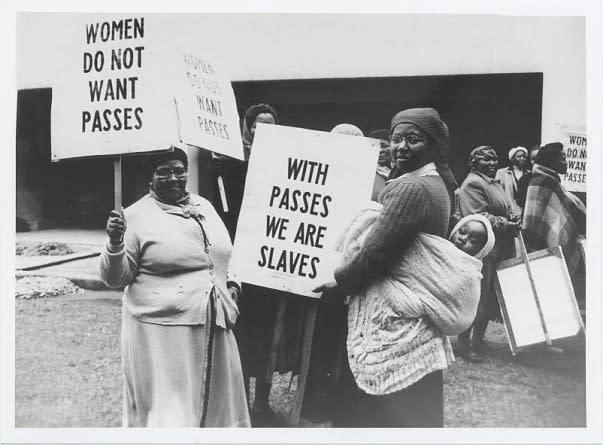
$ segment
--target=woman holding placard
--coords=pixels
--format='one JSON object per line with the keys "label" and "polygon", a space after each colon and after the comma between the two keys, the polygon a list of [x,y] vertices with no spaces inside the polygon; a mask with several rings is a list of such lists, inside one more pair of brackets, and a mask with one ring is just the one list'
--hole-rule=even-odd
{"label": "woman holding placard", "polygon": [[586,223],[586,208],[579,198],[565,190],[561,183],[560,175],[567,173],[567,166],[566,155],[560,142],[547,144],[541,148],[536,156],[531,179],[527,191],[524,217],[522,223],[522,229],[528,246],[533,250],[537,250],[561,245],[570,275],[574,277],[581,261],[581,257],[579,241],[585,235]]}
{"label": "woman holding placard", "polygon": [[[293,369],[297,364],[296,351],[301,330],[302,305],[299,298],[288,298],[289,294],[275,290],[249,284],[243,282],[240,303],[241,315],[235,331],[240,350],[246,388],[249,394],[250,377],[255,377],[255,395],[251,413],[254,426],[279,426],[283,422],[269,406],[269,396],[271,389],[271,382],[267,380],[267,367],[280,298],[285,298],[287,303],[284,315],[284,329],[275,365],[276,371],[287,372]],[[257,124],[273,125],[279,122],[277,112],[272,106],[265,104],[258,104],[250,107],[244,115],[242,122],[242,136],[245,161],[222,157],[215,164],[223,178],[229,210],[223,217],[231,235],[234,238],[244,191],[247,170]]]}
{"label": "woman holding placard", "polygon": [[[429,108],[406,109],[394,116],[391,123],[391,151],[394,163],[392,178],[380,194],[379,200],[383,207],[367,235],[361,248],[351,261],[338,268],[335,273],[335,282],[326,283],[316,291],[336,289],[351,296],[350,307],[356,308],[348,313],[347,362],[344,367],[337,409],[334,415],[334,426],[350,427],[443,427],[443,389],[442,370],[447,368],[453,357],[449,341],[424,317],[409,319],[387,317],[386,303],[368,302],[362,298],[369,286],[377,285],[386,275],[389,267],[395,263],[415,239],[420,231],[443,237],[447,234],[451,212],[452,197],[457,185],[447,163],[449,144],[448,128],[436,110]],[[395,343],[384,344],[372,334],[395,331]],[[367,386],[362,383],[369,380],[377,383]],[[357,366],[361,363],[371,362],[372,366]],[[354,303],[358,298],[361,304]]]}
{"label": "woman holding placard", "polygon": [[101,254],[99,273],[104,282],[111,288],[125,287],[122,316],[122,366],[124,374],[124,394],[123,427],[247,427],[250,422],[238,349],[232,330],[238,315],[239,284],[227,278],[227,268],[232,246],[227,230],[211,204],[202,197],[186,192],[188,162],[185,152],[177,149],[153,155],[148,160],[148,173],[151,181],[149,193],[125,210],[113,210],[107,222],[108,241]]}
{"label": "woman holding placard", "polygon": [[481,297],[475,320],[471,328],[458,336],[458,352],[469,361],[480,362],[485,360],[484,351],[485,351],[484,336],[489,320],[495,320],[500,319],[500,310],[495,291],[495,273],[497,264],[502,260],[512,256],[514,247],[513,239],[515,231],[519,229],[519,215],[514,213],[511,200],[499,182],[495,179],[498,163],[498,158],[494,149],[489,146],[479,146],[472,150],[469,163],[470,172],[461,186],[458,197],[460,209],[462,216],[473,214],[483,214],[489,219],[496,237],[495,247],[483,261]]}

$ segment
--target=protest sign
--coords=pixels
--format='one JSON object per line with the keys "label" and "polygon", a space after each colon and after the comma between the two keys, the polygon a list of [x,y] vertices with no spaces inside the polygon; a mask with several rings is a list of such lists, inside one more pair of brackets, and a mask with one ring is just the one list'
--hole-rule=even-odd
{"label": "protest sign", "polygon": [[561,128],[562,141],[566,154],[568,168],[566,174],[562,176],[562,183],[568,191],[581,192],[586,192],[587,139],[586,132],[583,127],[573,126],[565,126]]}
{"label": "protest sign", "polygon": [[177,111],[179,122],[180,139],[184,143],[209,150],[238,159],[244,159],[242,141],[239,128],[239,118],[234,94],[231,84],[215,59],[206,54],[202,56],[190,51],[183,51],[179,53],[180,61],[180,71],[175,81]]}
{"label": "protest sign", "polygon": [[530,268],[537,295],[537,301],[534,295],[525,263],[520,257],[501,262],[497,271],[497,293],[511,349],[515,353],[522,347],[546,341],[547,336],[552,340],[576,335],[583,328],[569,273],[560,247],[554,247],[528,254]]}
{"label": "protest sign", "polygon": [[118,154],[166,149],[178,141],[177,125],[174,100],[169,88],[170,82],[166,80],[166,65],[170,64],[165,58],[166,50],[162,43],[152,43],[160,23],[141,16],[107,17],[75,15],[64,21],[62,34],[71,37],[59,50],[68,52],[71,56],[62,58],[65,64],[61,69],[62,75],[58,83],[52,86],[51,149],[52,161],[67,158]]}
{"label": "protest sign", "polygon": [[369,139],[364,138],[282,126],[259,124],[256,130],[248,170],[244,194],[230,267],[241,281],[311,297],[320,297],[312,289],[325,282],[333,279],[333,272],[339,260],[335,250],[336,241],[355,213],[369,203],[377,163],[378,151]]}

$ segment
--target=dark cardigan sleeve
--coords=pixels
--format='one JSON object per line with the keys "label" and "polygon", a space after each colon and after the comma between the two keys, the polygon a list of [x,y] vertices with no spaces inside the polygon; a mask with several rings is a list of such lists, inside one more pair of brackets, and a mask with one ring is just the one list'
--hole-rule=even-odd
{"label": "dark cardigan sleeve", "polygon": [[421,187],[407,182],[398,184],[398,189],[394,190],[388,194],[383,203],[384,207],[371,229],[361,250],[350,263],[337,269],[335,273],[335,279],[345,293],[361,290],[370,284],[378,277],[385,274],[393,259],[398,258],[416,237],[421,228],[425,213],[425,202],[424,193]]}

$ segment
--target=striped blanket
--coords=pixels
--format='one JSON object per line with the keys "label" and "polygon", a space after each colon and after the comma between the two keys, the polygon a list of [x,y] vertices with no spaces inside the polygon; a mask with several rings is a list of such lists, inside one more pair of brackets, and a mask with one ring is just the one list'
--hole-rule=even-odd
{"label": "striped blanket", "polygon": [[583,203],[575,196],[567,191],[562,187],[559,175],[551,169],[536,164],[533,169],[533,174],[527,190],[526,201],[522,223],[522,230],[528,246],[530,250],[540,250],[548,247],[561,246],[564,254],[569,272],[573,274],[576,270],[580,261],[579,236],[585,234],[586,218],[586,209]]}

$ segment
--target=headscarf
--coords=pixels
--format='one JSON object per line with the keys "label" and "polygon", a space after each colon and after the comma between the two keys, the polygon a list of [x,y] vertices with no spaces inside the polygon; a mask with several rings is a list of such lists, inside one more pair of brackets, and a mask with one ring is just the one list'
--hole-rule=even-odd
{"label": "headscarf", "polygon": [[186,152],[183,150],[172,145],[168,151],[160,152],[152,154],[149,158],[146,159],[144,169],[145,173],[149,179],[152,178],[153,174],[157,168],[159,166],[167,163],[168,161],[179,160],[183,163],[185,168],[188,168],[188,160]]}
{"label": "headscarf", "polygon": [[379,130],[374,130],[369,133],[368,137],[370,138],[382,140],[389,140],[390,134],[389,130],[385,129],[377,129]]}
{"label": "headscarf", "polygon": [[242,139],[244,147],[247,153],[248,153],[251,148],[253,138],[249,130],[253,125],[258,115],[265,113],[271,114],[274,118],[276,124],[278,124],[278,115],[275,109],[270,105],[261,103],[261,104],[252,105],[252,106],[248,108],[244,115],[242,122]]}
{"label": "headscarf", "polygon": [[394,116],[391,122],[390,129],[390,134],[398,124],[405,123],[412,124],[420,128],[429,135],[435,145],[437,150],[435,164],[438,172],[445,184],[450,196],[451,201],[454,202],[454,191],[458,188],[458,184],[448,164],[449,140],[449,130],[446,124],[441,118],[437,110],[430,108],[414,108],[401,111]]}
{"label": "headscarf", "polygon": [[522,146],[516,146],[518,147],[514,147],[509,150],[508,157],[509,160],[512,161],[516,153],[520,152],[524,152],[526,156],[530,156],[529,155],[527,148]]}
{"label": "headscarf", "polygon": [[469,166],[471,170],[474,170],[478,161],[487,159],[493,156],[497,159],[497,154],[493,147],[484,145],[476,147],[472,150],[469,156]]}
{"label": "headscarf", "polygon": [[493,248],[495,244],[495,237],[490,221],[484,216],[480,214],[471,214],[464,217],[455,225],[450,234],[449,239],[459,230],[461,226],[470,221],[474,221],[482,223],[486,227],[487,238],[486,242],[483,248],[473,256],[480,260],[487,256]]}
{"label": "headscarf", "polygon": [[563,151],[563,144],[559,142],[552,142],[554,143],[549,143],[541,147],[534,159],[534,163],[550,168],[553,163],[558,160],[560,156]]}
{"label": "headscarf", "polygon": [[331,131],[331,133],[344,134],[354,136],[364,136],[364,135],[361,129],[356,126],[352,124],[344,123],[343,123],[336,125]]}

